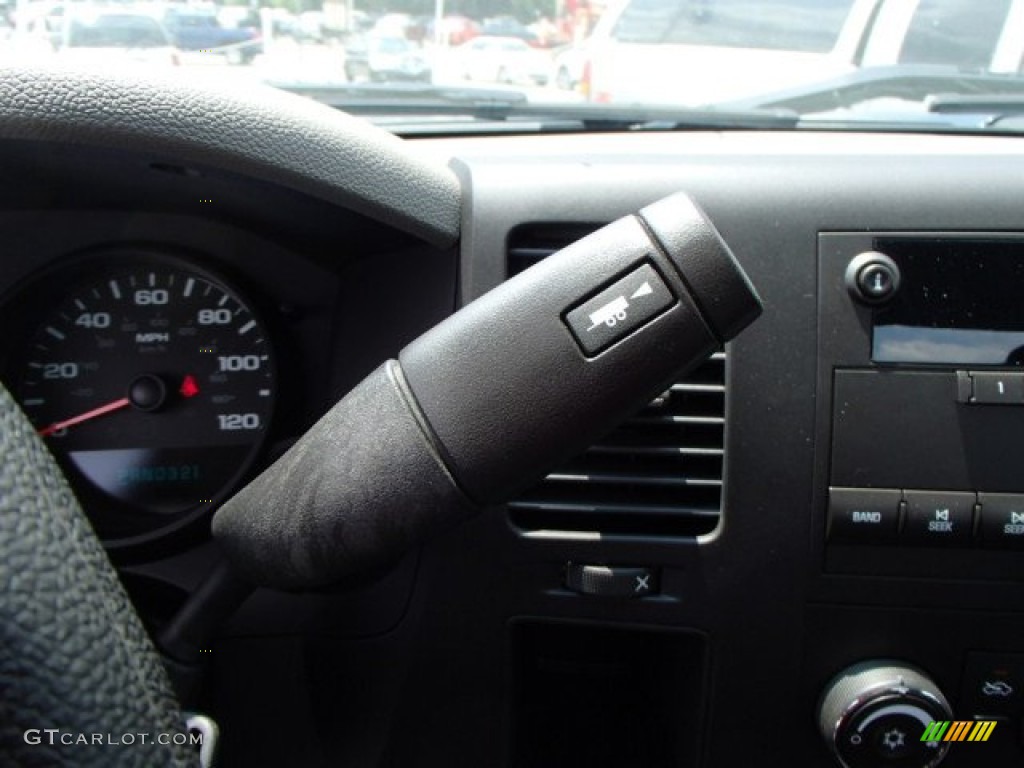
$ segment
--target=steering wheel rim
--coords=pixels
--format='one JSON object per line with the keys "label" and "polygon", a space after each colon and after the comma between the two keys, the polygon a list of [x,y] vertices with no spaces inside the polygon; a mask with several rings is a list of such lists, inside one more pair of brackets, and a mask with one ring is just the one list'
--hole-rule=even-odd
{"label": "steering wheel rim", "polygon": [[0,384],[0,765],[39,766],[195,766],[196,755],[182,738],[186,727],[159,657],[101,545],[51,455],[9,393]]}

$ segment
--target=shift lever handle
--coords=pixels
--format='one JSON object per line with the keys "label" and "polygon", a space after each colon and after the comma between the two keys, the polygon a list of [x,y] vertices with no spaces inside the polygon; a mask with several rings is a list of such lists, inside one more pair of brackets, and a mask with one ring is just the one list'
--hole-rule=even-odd
{"label": "shift lever handle", "polygon": [[434,532],[447,528],[486,506],[506,501],[562,461],[587,446],[745,328],[762,312],[757,293],[717,232],[689,198],[678,193],[602,228],[497,287],[410,343],[396,359],[382,364],[332,409],[282,457],[216,513],[212,529],[236,570],[256,584],[291,589],[318,586],[388,564]]}

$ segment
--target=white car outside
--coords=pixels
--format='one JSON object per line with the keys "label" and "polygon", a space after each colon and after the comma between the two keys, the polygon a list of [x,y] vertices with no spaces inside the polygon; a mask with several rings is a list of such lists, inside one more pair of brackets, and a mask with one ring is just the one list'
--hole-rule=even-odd
{"label": "white car outside", "polygon": [[454,56],[458,70],[465,79],[504,83],[546,84],[550,76],[551,58],[543,52],[532,48],[524,41],[518,38],[494,36],[479,36],[454,49]]}
{"label": "white car outside", "polygon": [[408,40],[403,37],[373,37],[368,41],[367,60],[370,78],[375,81],[390,80],[416,80],[429,82],[431,78],[431,68],[422,51]]}
{"label": "white car outside", "polygon": [[583,87],[591,101],[631,104],[695,106],[733,100],[816,81],[854,70],[855,50],[871,20],[877,0],[790,0],[765,4],[755,0],[618,0],[602,17],[587,44],[589,53]]}
{"label": "white car outside", "polygon": [[579,43],[570,44],[555,50],[551,69],[552,73],[551,80],[557,87],[563,90],[577,90],[583,82],[586,75],[587,65],[591,54],[587,39]]}

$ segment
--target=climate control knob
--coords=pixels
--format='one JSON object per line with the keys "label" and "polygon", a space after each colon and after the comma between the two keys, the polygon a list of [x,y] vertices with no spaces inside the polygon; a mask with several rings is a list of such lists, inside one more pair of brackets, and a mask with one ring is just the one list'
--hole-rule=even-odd
{"label": "climate control knob", "polygon": [[845,768],[931,768],[941,762],[949,748],[948,742],[920,740],[932,722],[953,720],[950,707],[938,686],[921,670],[901,662],[889,660],[873,660],[856,664],[840,672],[826,687],[819,706],[819,729],[834,754]]}

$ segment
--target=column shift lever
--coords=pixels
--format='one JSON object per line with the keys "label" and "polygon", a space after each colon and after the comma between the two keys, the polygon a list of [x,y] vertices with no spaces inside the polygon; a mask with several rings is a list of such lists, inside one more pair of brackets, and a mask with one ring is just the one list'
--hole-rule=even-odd
{"label": "column shift lever", "polygon": [[237,572],[255,584],[290,589],[318,586],[389,564],[420,541],[489,505],[503,502],[597,438],[745,328],[762,310],[756,293],[720,236],[688,197],[678,193],[579,240],[473,302],[408,345],[396,359],[385,362],[337,404],[279,460],[219,509],[212,530]]}

